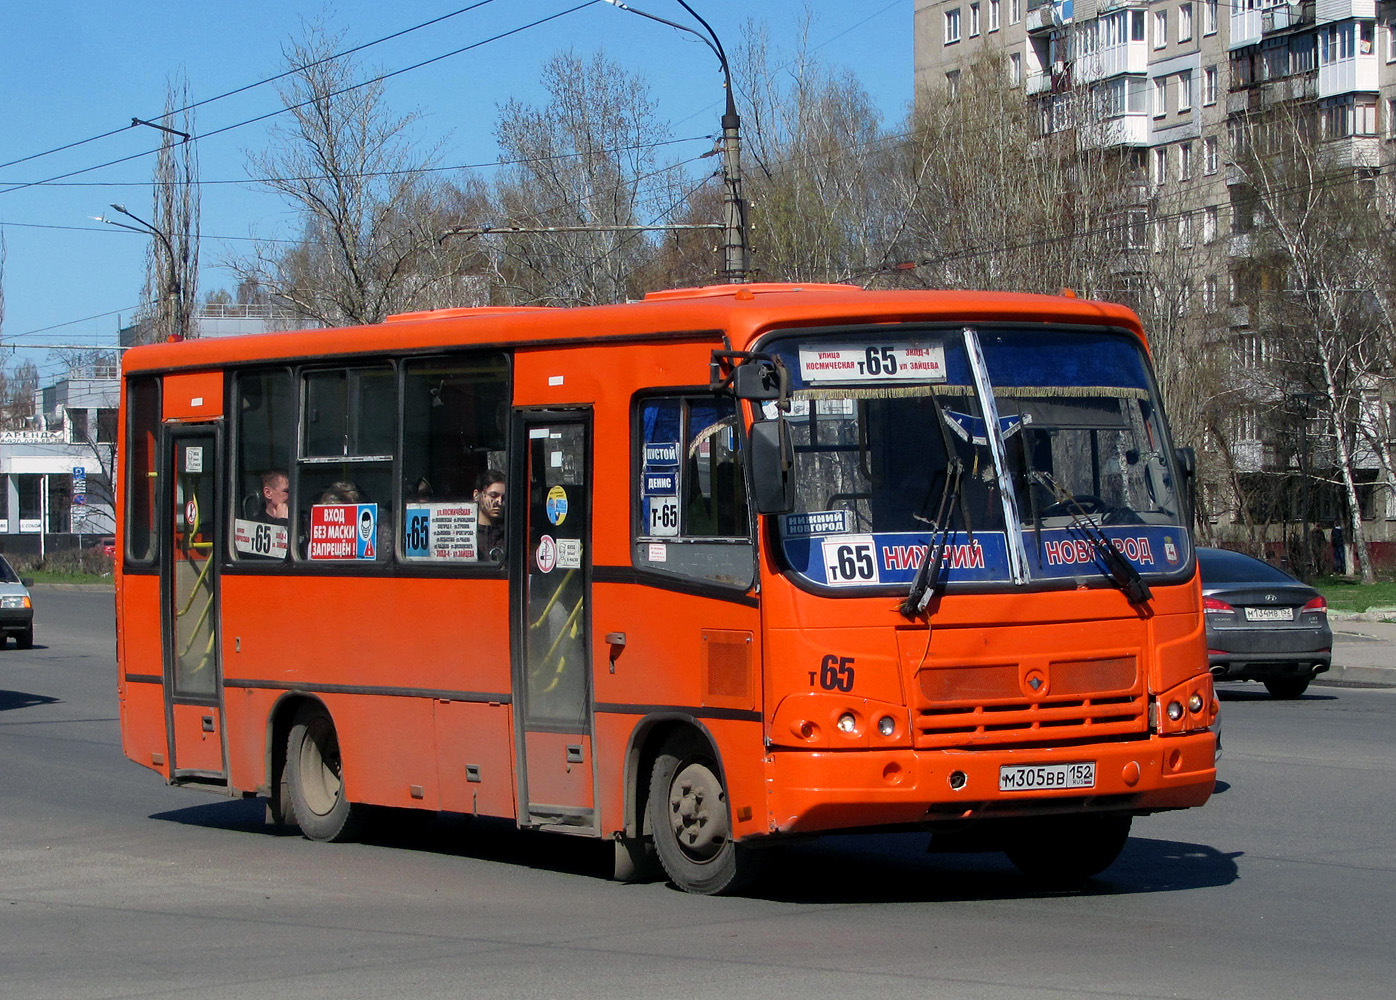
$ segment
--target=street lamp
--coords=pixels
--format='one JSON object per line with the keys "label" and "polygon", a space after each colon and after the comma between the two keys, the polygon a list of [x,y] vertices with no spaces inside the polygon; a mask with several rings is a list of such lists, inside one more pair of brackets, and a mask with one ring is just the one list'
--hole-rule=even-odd
{"label": "street lamp", "polygon": [[171,242],[165,233],[155,226],[132,213],[122,204],[113,203],[109,206],[119,213],[126,216],[138,224],[134,226],[104,217],[91,217],[98,221],[131,231],[156,237],[163,245],[167,255],[168,271],[168,294],[171,310],[170,339],[178,341],[184,340],[182,297],[182,289],[177,270],[176,255]]}
{"label": "street lamp", "polygon": [[718,58],[724,77],[726,93],[726,107],[721,120],[723,132],[724,220],[723,274],[729,282],[738,283],[747,281],[750,268],[746,223],[746,207],[741,192],[740,139],[740,118],[736,109],[729,64],[719,38],[708,23],[684,0],[676,0],[707,32],[706,36],[692,28],[630,6],[620,0],[605,0],[618,8],[691,34],[700,39]]}

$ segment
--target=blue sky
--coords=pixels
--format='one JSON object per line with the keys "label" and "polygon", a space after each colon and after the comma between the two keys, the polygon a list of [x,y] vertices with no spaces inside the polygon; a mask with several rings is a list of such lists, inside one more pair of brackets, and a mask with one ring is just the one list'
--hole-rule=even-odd
{"label": "blue sky", "polygon": [[[109,345],[138,302],[144,275],[145,238],[91,221],[115,201],[149,219],[153,156],[147,155],[45,185],[37,182],[154,149],[160,138],[149,128],[125,128],[132,118],[158,119],[171,75],[185,73],[193,100],[203,100],[279,73],[282,45],[316,16],[345,31],[347,45],[362,44],[471,5],[469,0],[384,4],[379,0],[341,0],[329,6],[256,0],[152,0],[24,3],[14,0],[0,14],[0,164],[116,130],[116,135],[0,169],[0,222],[7,246],[3,342],[39,364],[45,382],[60,371],[43,343]],[[421,139],[442,144],[441,164],[490,164],[497,156],[492,130],[498,105],[511,98],[541,102],[540,68],[552,53],[569,47],[585,55],[602,48],[610,59],[647,79],[676,138],[715,133],[723,94],[715,58],[693,38],[600,2],[555,20],[389,80],[386,95],[392,111],[422,113]],[[790,52],[806,5],[812,16],[809,42],[824,62],[853,71],[892,124],[903,116],[912,90],[911,1],[689,0],[718,33],[733,60],[749,17],[767,23],[773,47]],[[217,261],[248,246],[244,239],[283,233],[290,217],[284,203],[246,183],[245,151],[263,145],[265,125],[249,125],[199,142],[202,197],[201,293],[233,284]],[[577,6],[586,0],[495,0],[482,7],[359,54],[364,66],[394,71]],[[198,109],[195,133],[210,133],[280,108],[273,87],[263,86]],[[631,6],[686,24],[688,16],[674,0],[638,0]],[[682,158],[698,151],[678,146]]]}

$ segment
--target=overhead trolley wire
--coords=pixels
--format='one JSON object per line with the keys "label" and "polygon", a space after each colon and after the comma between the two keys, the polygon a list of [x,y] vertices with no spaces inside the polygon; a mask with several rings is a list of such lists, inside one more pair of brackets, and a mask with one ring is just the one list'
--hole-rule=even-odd
{"label": "overhead trolley wire", "polygon": [[[173,110],[172,114],[181,114],[282,79],[295,74],[398,38],[421,29],[441,23],[449,19],[495,2],[495,0],[479,0],[479,2],[427,21],[288,70],[270,77],[229,90],[221,94],[198,101]],[[137,120],[133,119],[132,124],[0,164],[3,169],[117,135],[137,125]],[[153,118],[166,117],[162,114]]]}
{"label": "overhead trolley wire", "polygon": [[[334,98],[372,84],[378,83],[459,55],[569,15],[602,1],[586,0],[575,6],[437,56],[358,82],[316,98],[270,112],[193,137],[191,141],[205,139],[261,122],[313,104],[318,100]],[[17,184],[0,190],[0,195],[51,183],[145,157],[159,152],[162,146],[50,177],[40,181]]]}

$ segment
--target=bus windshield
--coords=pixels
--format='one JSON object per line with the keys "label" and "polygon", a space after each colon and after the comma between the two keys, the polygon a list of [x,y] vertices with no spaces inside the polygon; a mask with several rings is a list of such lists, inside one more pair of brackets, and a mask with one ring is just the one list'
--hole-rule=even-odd
{"label": "bus windshield", "polygon": [[[1186,567],[1190,558],[1174,464],[1142,345],[1128,333],[987,326],[969,329],[905,328],[784,337],[770,346],[792,372],[792,397],[787,416],[795,452],[796,509],[779,519],[779,538],[786,562],[796,576],[819,587],[905,587],[927,553],[933,553],[935,584],[1112,585],[1099,546],[1113,546],[1141,574],[1172,574]],[[776,404],[765,404],[764,417],[776,417]]]}

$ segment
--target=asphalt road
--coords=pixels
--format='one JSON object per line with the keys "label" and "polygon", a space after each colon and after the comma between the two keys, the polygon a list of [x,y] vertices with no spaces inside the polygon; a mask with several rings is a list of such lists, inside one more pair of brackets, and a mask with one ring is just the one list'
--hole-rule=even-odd
{"label": "asphalt road", "polygon": [[685,896],[662,884],[620,885],[605,880],[610,855],[603,846],[559,836],[521,834],[505,824],[438,820],[408,833],[381,832],[365,845],[320,845],[264,827],[260,805],[162,785],[157,776],[123,759],[119,746],[109,594],[40,591],[36,649],[0,651],[0,998],[480,997],[893,997],[1008,998],[1077,997],[1390,997],[1396,920],[1396,690],[1315,686],[1298,702],[1271,701],[1259,685],[1231,686],[1222,694],[1225,742],[1220,793],[1203,809],[1142,818],[1119,862],[1079,893],[1036,893],[1000,855],[927,855],[922,835],[826,838],[789,846],[774,857],[770,875],[745,899]]}

